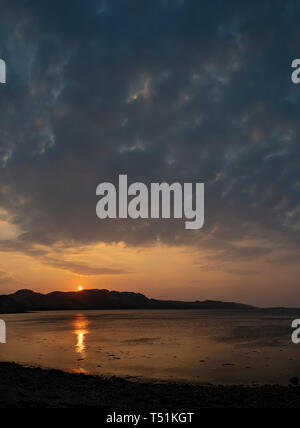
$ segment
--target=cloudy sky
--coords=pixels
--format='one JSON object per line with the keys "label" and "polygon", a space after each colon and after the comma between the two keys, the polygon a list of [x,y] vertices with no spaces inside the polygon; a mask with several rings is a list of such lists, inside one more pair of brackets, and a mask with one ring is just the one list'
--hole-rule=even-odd
{"label": "cloudy sky", "polygon": [[[57,290],[73,290],[79,282],[86,287],[138,291],[157,298],[232,300],[261,305],[300,305],[299,285],[300,215],[299,125],[300,87],[291,83],[291,62],[300,56],[299,1],[256,0],[245,2],[238,0],[46,0],[40,2],[32,0],[1,1],[0,56],[7,62],[7,84],[0,87],[0,287],[3,294],[27,287],[42,292]],[[116,182],[119,174],[127,174],[130,182],[205,182],[206,226],[198,231],[185,231],[183,222],[176,220],[99,220],[96,216],[96,187],[101,182]]]}

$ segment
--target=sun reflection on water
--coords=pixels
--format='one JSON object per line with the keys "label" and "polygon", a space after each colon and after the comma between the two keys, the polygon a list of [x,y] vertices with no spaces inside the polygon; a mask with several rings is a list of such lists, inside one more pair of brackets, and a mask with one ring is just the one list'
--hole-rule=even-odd
{"label": "sun reflection on water", "polygon": [[81,355],[83,357],[85,356],[86,346],[86,335],[90,333],[90,331],[88,327],[89,323],[89,322],[85,316],[79,313],[73,321],[74,333],[77,337],[77,341],[75,345],[75,351]]}

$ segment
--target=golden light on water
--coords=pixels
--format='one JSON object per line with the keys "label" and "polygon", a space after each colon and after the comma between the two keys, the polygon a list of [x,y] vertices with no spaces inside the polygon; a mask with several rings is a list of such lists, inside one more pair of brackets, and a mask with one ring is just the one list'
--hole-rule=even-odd
{"label": "golden light on water", "polygon": [[86,335],[90,332],[88,328],[89,322],[84,315],[78,315],[75,319],[73,323],[74,329],[74,333],[77,337],[77,341],[75,345],[75,351],[80,354],[83,358],[85,355],[86,347],[85,338],[86,340]]}
{"label": "golden light on water", "polygon": [[84,339],[86,332],[84,331],[78,331],[77,334],[77,340],[76,349],[78,353],[82,353],[85,349],[85,346]]}

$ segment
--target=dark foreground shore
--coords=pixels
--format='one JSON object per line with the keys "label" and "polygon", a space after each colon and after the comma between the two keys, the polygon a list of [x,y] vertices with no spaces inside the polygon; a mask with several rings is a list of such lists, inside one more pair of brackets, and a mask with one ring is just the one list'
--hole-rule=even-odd
{"label": "dark foreground shore", "polygon": [[0,408],[13,407],[50,408],[67,407],[96,407],[106,409],[110,408],[123,409],[129,408],[152,409],[158,408],[163,409],[174,408],[178,409],[225,408],[300,408],[300,388],[293,386],[260,386],[256,387],[242,386],[208,386],[173,384],[141,383],[132,382],[118,378],[105,379],[100,377],[80,374],[72,374],[54,370],[45,370],[38,368],[28,368],[12,363],[0,363]]}

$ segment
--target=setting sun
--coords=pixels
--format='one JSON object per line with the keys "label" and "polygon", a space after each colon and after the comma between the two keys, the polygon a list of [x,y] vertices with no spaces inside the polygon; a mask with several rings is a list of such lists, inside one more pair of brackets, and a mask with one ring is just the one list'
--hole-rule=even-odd
{"label": "setting sun", "polygon": [[83,289],[83,287],[82,286],[78,286],[77,290],[78,288],[78,291],[82,291]]}

